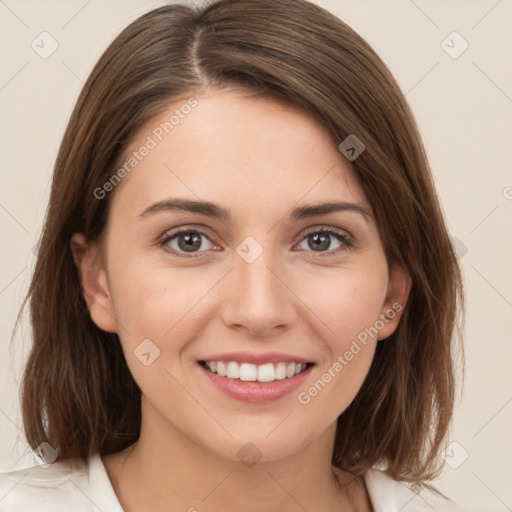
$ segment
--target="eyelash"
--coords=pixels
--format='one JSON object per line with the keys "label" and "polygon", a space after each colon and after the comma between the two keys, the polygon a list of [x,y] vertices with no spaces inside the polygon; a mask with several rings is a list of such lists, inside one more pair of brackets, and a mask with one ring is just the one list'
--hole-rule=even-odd
{"label": "eyelash", "polygon": [[[317,252],[311,250],[315,255],[315,257],[324,257],[334,255],[341,251],[349,249],[353,246],[353,242],[350,236],[346,233],[332,228],[324,227],[313,229],[305,233],[300,242],[304,241],[310,235],[319,233],[332,235],[340,241],[343,245],[334,250]],[[167,252],[177,256],[178,257],[187,259],[201,257],[201,251],[195,255],[189,255],[185,256],[181,253],[168,247],[167,244],[172,240],[182,234],[187,233],[194,233],[205,237],[211,241],[207,234],[200,230],[193,228],[183,229],[173,233],[167,233],[164,237],[158,244]]]}

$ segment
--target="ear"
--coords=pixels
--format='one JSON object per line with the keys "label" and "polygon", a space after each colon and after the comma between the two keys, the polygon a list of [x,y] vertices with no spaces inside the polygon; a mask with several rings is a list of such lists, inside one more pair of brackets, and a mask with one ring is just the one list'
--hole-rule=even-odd
{"label": "ear", "polygon": [[399,265],[395,264],[390,271],[387,294],[379,318],[383,322],[384,326],[378,333],[377,339],[382,340],[390,336],[395,331],[405,308],[409,295],[412,284],[412,280],[407,271]]}
{"label": "ear", "polygon": [[70,243],[72,254],[79,273],[83,293],[91,318],[98,327],[104,331],[116,333],[118,329],[117,322],[115,318],[110,292],[107,279],[107,273],[100,254],[99,245],[88,242],[83,234],[79,233],[75,233],[71,238]]}

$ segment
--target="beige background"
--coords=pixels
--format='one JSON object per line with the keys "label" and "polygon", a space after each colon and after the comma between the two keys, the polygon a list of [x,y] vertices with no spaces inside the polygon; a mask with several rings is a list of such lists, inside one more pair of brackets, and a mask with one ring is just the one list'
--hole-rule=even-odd
{"label": "beige background", "polygon": [[[315,2],[332,11],[367,39],[394,73],[416,116],[426,145],[451,234],[456,237],[467,288],[467,321],[465,333],[467,364],[465,388],[457,406],[446,470],[438,482],[439,487],[470,511],[512,511],[512,436],[512,384],[510,334],[512,330],[512,274],[510,268],[512,249],[512,156],[511,152],[512,128],[512,3],[508,0],[451,1],[443,0],[350,1],[320,0]],[[96,60],[120,30],[139,15],[164,3],[159,1],[37,0],[0,0],[1,48],[0,90],[2,180],[0,190],[1,261],[0,288],[1,333],[0,356],[0,470],[31,465],[31,459],[20,437],[20,416],[17,392],[24,355],[31,338],[26,323],[15,343],[15,354],[9,353],[9,342],[17,310],[27,286],[34,261],[33,248],[39,236],[48,198],[51,173],[64,128],[81,87]],[[52,55],[44,60],[30,46],[42,31],[47,31],[60,45]],[[469,48],[455,59],[466,40]]]}

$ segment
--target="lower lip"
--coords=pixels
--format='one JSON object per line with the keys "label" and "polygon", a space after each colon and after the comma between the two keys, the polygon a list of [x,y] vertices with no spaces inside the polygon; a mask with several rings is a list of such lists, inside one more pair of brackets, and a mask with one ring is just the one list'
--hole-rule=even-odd
{"label": "lower lip", "polygon": [[233,398],[243,401],[257,403],[266,403],[278,400],[297,389],[307,378],[313,365],[309,367],[299,374],[289,378],[267,382],[242,381],[238,379],[231,379],[226,377],[222,377],[215,373],[210,372],[200,364],[198,364],[203,373],[216,388]]}

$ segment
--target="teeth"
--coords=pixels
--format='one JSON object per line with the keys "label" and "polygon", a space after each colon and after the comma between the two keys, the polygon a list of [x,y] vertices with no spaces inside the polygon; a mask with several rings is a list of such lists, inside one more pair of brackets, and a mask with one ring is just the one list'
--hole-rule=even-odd
{"label": "teeth", "polygon": [[286,364],[284,363],[278,363],[275,368],[275,377],[277,380],[281,380],[286,378]]}
{"label": "teeth", "polygon": [[271,382],[277,380],[281,380],[292,377],[300,373],[306,369],[306,364],[280,362],[276,364],[269,363],[261,365],[257,365],[248,363],[240,363],[232,361],[227,362],[219,361],[208,361],[205,366],[213,373],[217,373],[219,376],[237,380],[246,381]]}
{"label": "teeth", "polygon": [[[216,365],[216,371],[218,375],[223,377],[226,376],[226,367],[224,363],[222,362],[217,362]],[[212,367],[212,363],[208,363],[211,365],[209,367],[212,372],[215,372],[214,368]],[[214,363],[213,363],[214,365],[216,364]]]}
{"label": "teeth", "polygon": [[227,366],[226,375],[227,377],[232,379],[236,379],[240,377],[239,365],[235,362],[228,362]]}
{"label": "teeth", "polygon": [[275,369],[273,364],[270,363],[258,366],[258,379],[256,379],[260,382],[270,382],[276,380],[275,377]]}
{"label": "teeth", "polygon": [[247,381],[254,381],[258,380],[258,370],[256,365],[245,363],[241,363],[239,371],[239,376],[240,380]]}

